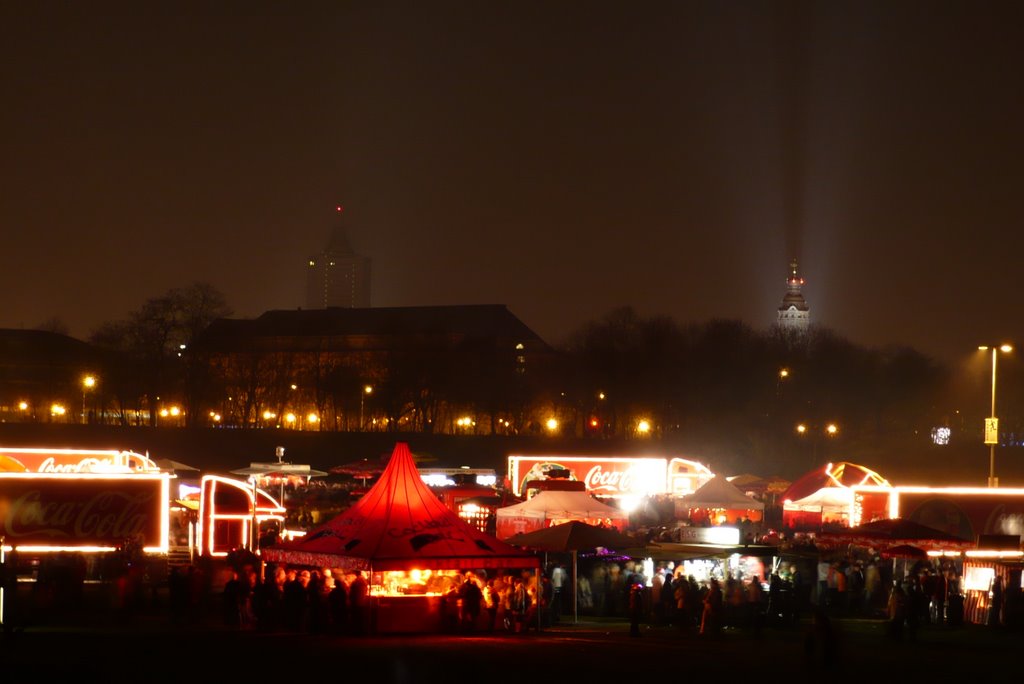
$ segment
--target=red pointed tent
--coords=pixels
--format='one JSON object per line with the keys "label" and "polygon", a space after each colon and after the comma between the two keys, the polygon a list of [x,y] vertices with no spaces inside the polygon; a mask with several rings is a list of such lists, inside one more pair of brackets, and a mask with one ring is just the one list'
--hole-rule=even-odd
{"label": "red pointed tent", "polygon": [[343,513],[326,523],[315,528],[305,537],[263,549],[262,553],[265,560],[294,564],[349,569],[395,570],[428,569],[529,568],[538,566],[539,558],[477,530],[444,505],[422,480],[407,444],[399,442],[379,479],[363,497]]}

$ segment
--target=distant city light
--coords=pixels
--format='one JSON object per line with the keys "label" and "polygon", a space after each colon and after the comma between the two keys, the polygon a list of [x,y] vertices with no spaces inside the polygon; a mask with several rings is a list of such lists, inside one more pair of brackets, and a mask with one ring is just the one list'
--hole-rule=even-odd
{"label": "distant city light", "polygon": [[931,429],[931,438],[933,443],[937,445],[948,445],[950,441],[951,429],[947,427],[939,427]]}

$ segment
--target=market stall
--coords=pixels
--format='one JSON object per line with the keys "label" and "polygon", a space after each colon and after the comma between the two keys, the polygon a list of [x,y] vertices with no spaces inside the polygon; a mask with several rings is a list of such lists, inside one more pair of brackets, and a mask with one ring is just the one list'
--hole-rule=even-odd
{"label": "market stall", "polygon": [[783,502],[783,527],[792,531],[805,531],[831,525],[851,526],[859,521],[857,514],[857,495],[854,488],[872,487],[879,488],[891,488],[890,483],[878,473],[864,466],[847,462],[826,464],[805,474],[790,485],[779,497]]}
{"label": "market stall", "polygon": [[575,520],[598,526],[613,527],[621,531],[628,525],[628,513],[622,510],[599,501],[585,491],[543,491],[527,501],[498,509],[496,513],[496,531],[499,539],[506,539],[517,534],[525,533]]}
{"label": "market stall", "polygon": [[313,529],[303,538],[263,549],[263,559],[273,562],[367,573],[370,627],[378,632],[421,632],[441,629],[441,603],[444,590],[468,571],[508,571],[537,570],[540,561],[534,555],[516,548],[474,528],[445,506],[422,480],[407,444],[398,443],[381,477],[362,498],[339,516]]}
{"label": "market stall", "polygon": [[676,504],[676,517],[685,517],[696,523],[706,523],[714,525],[738,523],[745,519],[754,522],[759,522],[763,519],[764,504],[746,495],[737,487],[721,476],[716,476],[708,481],[695,492],[680,498]]}
{"label": "market stall", "polygon": [[1021,556],[1019,552],[1012,552],[1004,556],[994,553],[983,556],[968,556],[963,563],[963,572],[961,588],[963,595],[963,620],[969,623],[997,626],[1004,626],[1013,622],[1014,606],[1007,606],[1007,596],[1019,595],[1024,585],[1022,581]]}
{"label": "market stall", "polygon": [[573,520],[553,526],[515,535],[507,540],[512,545],[548,552],[572,552],[572,562],[571,585],[574,589],[572,602],[574,622],[578,621],[578,604],[576,591],[578,570],[578,551],[583,550],[592,550],[600,548],[613,549],[624,552],[629,550],[642,548],[642,543],[624,534],[613,528],[597,527],[578,520]]}

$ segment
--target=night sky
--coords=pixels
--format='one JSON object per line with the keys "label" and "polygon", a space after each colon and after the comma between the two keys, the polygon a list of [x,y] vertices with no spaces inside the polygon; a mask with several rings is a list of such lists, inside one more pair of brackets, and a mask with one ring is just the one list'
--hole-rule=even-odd
{"label": "night sky", "polygon": [[502,304],[554,345],[582,324],[623,305],[684,323],[731,317],[763,330],[774,322],[791,257],[799,258],[813,320],[864,346],[907,345],[954,364],[973,356],[978,343],[1024,340],[1019,263],[1024,245],[1024,4],[958,2],[373,2],[4,2],[0,7],[0,128],[3,132],[0,273],[0,327],[32,328],[56,316],[83,339],[101,322],[122,319],[149,298],[199,280],[214,284],[240,317],[304,306],[305,260],[325,247],[341,203],[354,249],[373,260],[373,306]]}

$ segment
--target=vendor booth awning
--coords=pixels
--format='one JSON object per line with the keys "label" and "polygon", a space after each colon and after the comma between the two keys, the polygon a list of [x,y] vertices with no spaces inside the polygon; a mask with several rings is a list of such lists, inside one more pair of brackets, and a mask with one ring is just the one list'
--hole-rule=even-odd
{"label": "vendor booth awning", "polygon": [[511,546],[475,528],[442,503],[422,480],[407,443],[397,443],[386,468],[378,480],[362,498],[339,516],[312,530],[303,538],[263,549],[266,560],[304,565],[381,570],[509,568],[537,567],[538,562],[534,555]]}
{"label": "vendor booth awning", "polygon": [[854,545],[880,549],[884,550],[903,545],[918,547],[926,551],[953,550],[963,550],[976,548],[976,541],[967,540],[907,519],[894,518],[874,521],[850,528],[819,533],[814,541],[820,547]]}
{"label": "vendor booth awning", "polygon": [[747,556],[754,556],[762,558],[771,557],[780,555],[779,546],[759,544],[737,545],[675,543],[651,543],[644,550],[644,555],[656,561],[675,561],[705,559],[725,559],[734,555]]}

